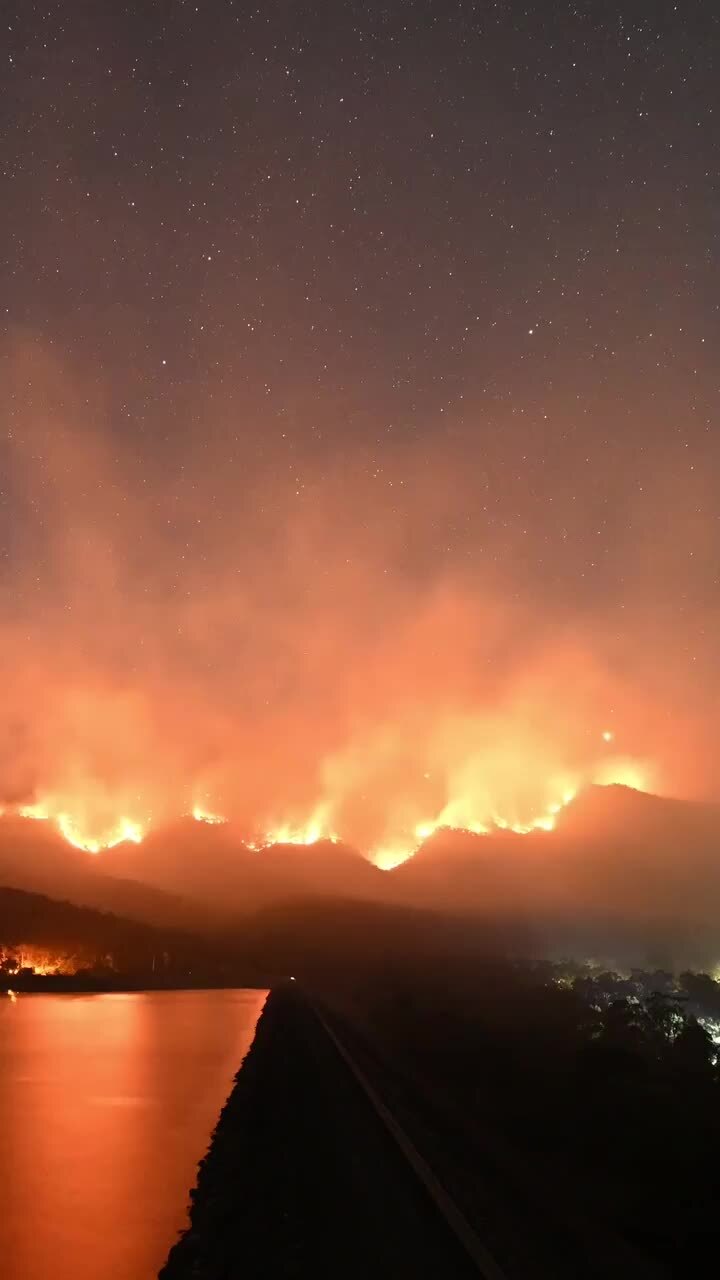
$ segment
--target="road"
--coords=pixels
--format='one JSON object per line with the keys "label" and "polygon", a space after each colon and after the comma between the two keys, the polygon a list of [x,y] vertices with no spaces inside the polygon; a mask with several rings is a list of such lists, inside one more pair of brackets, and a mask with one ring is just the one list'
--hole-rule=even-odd
{"label": "road", "polygon": [[293,992],[275,991],[259,1024],[256,1039],[223,1114],[195,1196],[191,1232],[177,1245],[161,1275],[164,1280],[230,1280],[235,1277],[331,1277],[396,1280],[400,1276],[474,1280],[481,1274],[451,1231],[311,1009]]}

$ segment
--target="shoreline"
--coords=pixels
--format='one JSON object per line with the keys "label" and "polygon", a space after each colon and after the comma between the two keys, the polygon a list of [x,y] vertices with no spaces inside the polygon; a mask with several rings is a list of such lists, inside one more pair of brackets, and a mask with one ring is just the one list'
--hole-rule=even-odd
{"label": "shoreline", "polygon": [[144,974],[135,978],[128,975],[118,975],[115,981],[102,976],[95,979],[79,975],[35,975],[31,977],[4,978],[0,982],[0,997],[14,995],[80,993],[88,994],[119,993],[138,993],[146,991],[226,990],[238,990],[242,989],[261,990],[270,989],[271,982],[259,980],[256,975],[247,981],[240,977],[221,981],[198,977],[197,981],[183,980],[156,981]]}

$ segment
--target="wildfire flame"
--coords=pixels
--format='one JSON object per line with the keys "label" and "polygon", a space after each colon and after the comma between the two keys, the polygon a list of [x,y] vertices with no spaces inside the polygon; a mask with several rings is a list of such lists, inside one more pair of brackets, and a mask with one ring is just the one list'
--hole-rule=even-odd
{"label": "wildfire flame", "polygon": [[77,968],[74,957],[68,954],[51,952],[38,947],[23,944],[17,948],[8,949],[0,946],[0,958],[6,973],[15,974],[22,970],[29,970],[36,975],[43,976],[72,973],[76,972]]}
{"label": "wildfire flame", "polygon": [[105,848],[111,848],[126,842],[138,844],[142,842],[144,834],[142,827],[137,823],[127,818],[121,818],[113,827],[98,838],[92,838],[84,835],[72,817],[65,813],[60,813],[56,820],[59,829],[69,843],[78,848],[94,854],[101,852]]}
{"label": "wildfire flame", "polygon": [[192,811],[192,816],[197,822],[201,822],[210,825],[224,825],[229,821],[226,817],[204,809],[196,804]]}
{"label": "wildfire flame", "polygon": [[[623,785],[635,790],[646,791],[650,788],[652,772],[646,763],[623,757],[619,757],[604,762],[572,781],[566,780],[557,799],[551,801],[543,812],[524,821],[512,820],[494,811],[481,821],[477,816],[475,799],[472,794],[456,797],[445,806],[436,819],[421,821],[414,827],[413,838],[399,836],[380,843],[371,853],[372,860],[381,870],[392,870],[416,853],[421,844],[440,830],[460,830],[479,835],[486,835],[498,831],[507,831],[520,835],[536,832],[551,832],[556,828],[558,815],[570,804],[582,787],[591,784],[606,786],[611,785]],[[613,735],[608,732],[602,735],[605,741],[612,741]]]}
{"label": "wildfire flame", "polygon": [[619,757],[608,761],[598,766],[593,775],[592,780],[595,784],[603,786],[614,785],[622,785],[640,791],[648,791],[652,785],[652,771],[647,763],[624,757]]}
{"label": "wildfire flame", "polygon": [[[442,829],[463,830],[480,836],[503,830],[519,834],[553,831],[562,810],[571,802],[581,788],[592,783],[602,785],[621,784],[637,790],[649,790],[653,774],[646,763],[626,757],[613,757],[579,773],[553,776],[532,794],[544,794],[544,802],[534,814],[527,799],[524,807],[515,803],[501,807],[497,802],[498,795],[513,796],[512,768],[506,770],[503,759],[497,779],[487,779],[471,760],[444,782],[445,797],[434,816],[407,821],[390,824],[382,838],[368,842],[370,859],[379,867],[389,871],[414,854],[423,842]],[[110,797],[103,792],[93,796],[92,791],[84,803],[47,796],[32,804],[11,807],[8,811],[27,819],[50,822],[70,844],[93,855],[125,842],[140,844],[152,825],[150,818],[129,817],[109,818]],[[341,813],[337,822],[332,819],[337,807],[328,799],[316,805],[309,815],[269,824],[245,844],[256,852],[277,844],[309,846],[323,840],[338,841],[337,829],[346,830]],[[191,810],[194,821],[214,826],[227,823],[229,818],[215,809],[196,803]],[[609,729],[600,735],[606,743],[615,740]]]}
{"label": "wildfire flame", "polygon": [[326,817],[326,806],[319,805],[308,820],[297,823],[289,822],[271,827],[262,835],[248,844],[250,848],[257,849],[280,844],[304,846],[310,846],[322,840],[337,841],[338,837],[329,826]]}
{"label": "wildfire flame", "polygon": [[52,822],[63,837],[73,846],[91,854],[98,854],[104,849],[111,848],[125,842],[140,844],[145,834],[143,826],[139,822],[123,817],[102,827],[97,835],[90,835],[78,819],[63,809],[56,810],[52,802],[39,802],[32,805],[19,806],[16,811],[20,817],[40,821]]}
{"label": "wildfire flame", "polygon": [[463,819],[460,815],[468,810],[456,803],[446,805],[436,820],[419,822],[414,829],[414,841],[397,841],[382,845],[373,851],[372,859],[381,870],[391,870],[413,856],[422,843],[441,830],[460,830],[479,835],[487,835],[494,831],[509,831],[516,834],[528,834],[534,831],[550,832],[555,828],[558,813],[575,798],[576,788],[566,787],[560,800],[549,804],[546,812],[526,822],[513,822],[496,813],[492,814],[487,823],[468,818]]}

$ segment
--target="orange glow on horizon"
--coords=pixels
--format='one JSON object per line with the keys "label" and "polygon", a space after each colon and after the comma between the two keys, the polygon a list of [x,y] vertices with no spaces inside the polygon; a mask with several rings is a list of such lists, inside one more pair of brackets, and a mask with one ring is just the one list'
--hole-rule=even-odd
{"label": "orange glow on horizon", "polygon": [[591,781],[597,785],[602,786],[621,785],[639,791],[651,791],[655,784],[654,772],[651,766],[646,762],[624,757],[619,757],[607,761],[599,765],[592,774]]}

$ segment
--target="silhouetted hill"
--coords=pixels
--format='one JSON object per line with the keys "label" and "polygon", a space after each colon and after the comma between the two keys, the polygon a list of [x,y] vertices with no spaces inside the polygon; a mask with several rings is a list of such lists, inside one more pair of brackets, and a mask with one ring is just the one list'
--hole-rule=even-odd
{"label": "silhouetted hill", "polygon": [[213,982],[224,982],[250,970],[238,952],[178,929],[164,929],[40,894],[0,886],[0,953],[14,953],[21,962],[26,951],[30,965],[38,954],[46,956],[69,972],[90,970],[112,976],[190,984],[202,979]]}
{"label": "silhouetted hill", "polygon": [[51,823],[6,816],[0,819],[0,883],[151,922],[215,932],[269,905],[293,898],[348,898],[369,899],[382,897],[385,886],[384,874],[349,846],[324,840],[312,845],[276,845],[254,851],[242,842],[241,833],[230,824],[206,824],[187,817],[149,834],[141,844],[123,843],[94,856],[71,846]]}
{"label": "silhouetted hill", "polygon": [[91,855],[70,845],[51,823],[3,815],[0,819],[0,884],[42,894],[154,924],[191,928],[198,923],[198,911],[195,906],[158,886],[152,887],[139,881],[114,878],[102,855]]}
{"label": "silhouetted hill", "polygon": [[349,846],[324,840],[312,845],[275,845],[256,850],[246,846],[238,829],[231,824],[208,824],[188,818],[149,834],[140,846],[123,844],[105,852],[100,860],[107,874],[135,879],[164,890],[171,890],[226,917],[249,913],[272,903],[294,897],[333,897],[364,898],[381,897],[383,890],[383,874]]}
{"label": "silhouetted hill", "polygon": [[243,940],[252,956],[270,957],[275,972],[295,975],[302,980],[327,989],[339,982],[374,980],[382,984],[394,972],[408,969],[417,974],[443,970],[449,958],[459,967],[472,966],[491,950],[516,953],[532,951],[532,935],[511,925],[489,923],[479,930],[473,918],[442,910],[426,910],[400,903],[366,901],[315,897],[276,903],[258,912],[243,925]]}
{"label": "silhouetted hill", "polygon": [[670,917],[715,925],[720,903],[720,806],[655,796],[616,786],[592,789],[577,798],[561,816],[553,847],[556,851],[555,875],[562,883],[567,902],[603,907],[617,914],[650,921]]}
{"label": "silhouetted hill", "polygon": [[309,846],[281,845],[254,850],[243,843],[242,832],[231,824],[210,825],[187,818],[150,834],[140,845],[122,844],[96,857],[70,847],[49,823],[0,818],[0,882],[146,921],[229,935],[259,913],[290,902],[375,901],[471,916],[485,929],[495,924],[532,931],[546,952],[604,956],[634,963],[712,965],[720,959],[716,938],[720,904],[720,807],[667,799],[616,786],[589,788],[559,814],[556,831],[521,835],[501,831],[478,837],[462,831],[438,831],[412,858],[392,872],[381,872],[347,844],[324,842]]}
{"label": "silhouetted hill", "polygon": [[691,839],[693,847],[716,846],[720,835],[720,805],[660,796],[619,785],[589,787],[580,792],[558,817],[557,834],[562,838],[574,837],[593,842],[610,837],[640,844],[656,842],[665,847],[673,839]]}
{"label": "silhouetted hill", "polygon": [[324,898],[343,897],[350,899],[377,899],[384,896],[384,874],[349,844],[324,840],[308,846],[288,844],[271,845],[260,853],[261,864],[269,880],[281,890],[285,886],[285,893],[308,895],[315,894]]}
{"label": "silhouetted hill", "polygon": [[29,947],[59,955],[69,961],[68,968],[109,967],[122,976],[145,975],[150,983],[168,977],[180,985],[194,985],[202,975],[212,984],[260,982],[268,985],[291,974],[329,989],[339,982],[365,985],[369,981],[384,982],[392,972],[409,970],[421,976],[453,964],[455,973],[493,948],[518,950],[520,939],[498,930],[478,930],[470,919],[388,903],[318,897],[277,902],[244,917],[240,928],[218,930],[213,938],[176,929],[163,929],[25,891],[0,887],[0,961],[3,949]]}
{"label": "silhouetted hill", "polygon": [[720,956],[716,925],[720,911],[720,807],[651,796],[625,787],[590,787],[560,814],[556,831],[516,835],[504,831],[481,836],[451,831],[437,832],[412,859],[392,873],[392,895],[420,905],[533,922],[553,951],[565,946],[576,954],[596,953],[645,961],[652,957],[659,963],[715,963]]}
{"label": "silhouetted hill", "polygon": [[503,908],[520,905],[528,908],[589,906],[653,916],[668,910],[714,913],[720,890],[720,807],[652,796],[620,786],[588,788],[559,815],[556,831],[517,835],[506,830],[478,836],[466,832],[447,830],[436,832],[415,855],[393,873],[394,889],[414,900],[436,895],[449,904],[474,908],[481,904]]}

